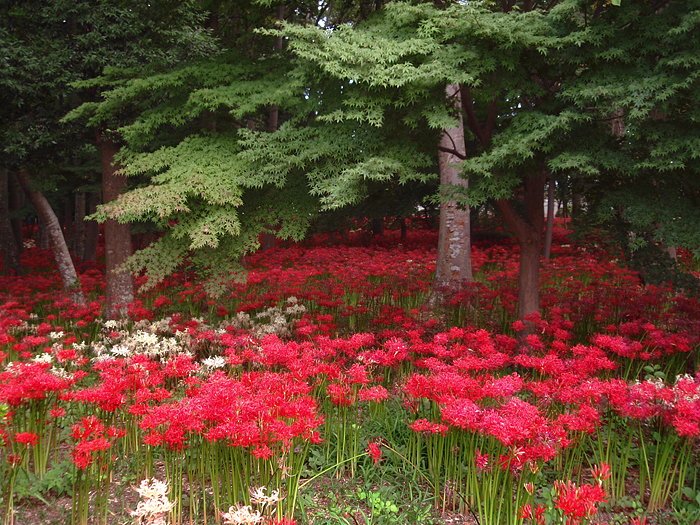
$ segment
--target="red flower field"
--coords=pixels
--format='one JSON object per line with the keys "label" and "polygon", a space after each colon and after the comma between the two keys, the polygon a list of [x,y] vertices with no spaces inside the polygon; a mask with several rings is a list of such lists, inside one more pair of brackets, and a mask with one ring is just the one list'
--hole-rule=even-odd
{"label": "red flower field", "polygon": [[[526,338],[515,338],[523,327],[517,316],[518,245],[507,239],[475,241],[473,248],[474,284],[451,296],[443,309],[426,310],[435,263],[436,232],[414,228],[403,241],[392,231],[370,240],[361,231],[317,236],[304,244],[283,246],[248,257],[248,279],[215,299],[207,295],[192,274],[179,273],[129,306],[130,320],[108,321],[100,318],[105,278],[99,266],[81,268],[81,281],[88,304],[78,305],[65,298],[48,255],[35,248],[24,251],[28,278],[0,278],[0,490],[7,523],[22,523],[23,508],[62,500],[73,523],[155,523],[157,518],[172,523],[447,523],[514,524],[692,523],[700,518],[698,439],[700,432],[700,303],[671,289],[647,286],[594,243],[575,243],[562,226],[556,227],[551,259],[541,261],[542,314],[528,320],[536,327]],[[129,480],[132,486],[156,477],[168,486],[141,484],[139,509],[116,511],[113,502],[117,480]],[[318,503],[319,483],[365,483],[352,500]]]}

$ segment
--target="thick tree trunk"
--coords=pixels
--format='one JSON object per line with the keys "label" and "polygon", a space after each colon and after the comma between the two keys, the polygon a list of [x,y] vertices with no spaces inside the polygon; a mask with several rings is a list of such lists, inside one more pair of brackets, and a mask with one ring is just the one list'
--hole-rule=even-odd
{"label": "thick tree trunk", "polygon": [[[430,300],[431,305],[441,301],[446,292],[459,290],[465,283],[473,281],[471,257],[470,217],[469,206],[460,207],[455,200],[441,202],[436,272],[433,283],[433,289]],[[461,162],[465,155],[464,127],[461,112],[462,105],[459,85],[448,85],[446,89],[447,94],[454,102],[459,111],[459,123],[457,127],[444,130],[438,154],[441,187],[447,189],[451,186],[461,186],[466,188],[468,184],[467,180],[459,176],[459,170],[455,165]],[[451,153],[446,150],[455,151]]]}
{"label": "thick tree trunk", "polygon": [[[85,243],[82,259],[84,261],[96,261],[97,248],[99,237],[99,224],[94,220],[89,220],[87,224]],[[101,198],[99,194],[92,194],[88,204],[88,215],[92,215],[96,212],[97,206],[101,203]]]}
{"label": "thick tree trunk", "polygon": [[2,275],[10,275],[13,273],[17,275],[23,275],[23,269],[21,263],[20,255],[10,221],[9,214],[9,185],[7,169],[2,168],[0,171],[0,250],[3,260]]}
{"label": "thick tree trunk", "polygon": [[[42,217],[39,215],[38,219],[37,232],[37,247],[43,250],[47,250],[51,249],[50,239],[47,230],[47,228]],[[60,222],[59,225],[60,228]]]}
{"label": "thick tree trunk", "polygon": [[525,217],[521,216],[510,201],[503,199],[497,200],[497,205],[510,229],[515,233],[521,251],[519,273],[519,319],[524,320],[530,315],[539,311],[539,274],[542,239],[542,231],[544,224],[544,189],[545,175],[543,171],[539,174],[525,179]]}
{"label": "thick tree trunk", "polygon": [[71,297],[74,302],[83,303],[84,299],[77,274],[57,217],[50,205],[42,193],[32,188],[31,180],[25,170],[20,170],[17,176],[19,183],[38,214],[45,231],[45,235],[48,239],[56,261],[66,291]]}
{"label": "thick tree trunk", "polygon": [[[108,219],[104,225],[105,241],[106,285],[106,307],[105,314],[107,318],[127,316],[128,304],[134,302],[134,289],[132,273],[122,267],[132,253],[130,224],[122,224],[113,219]],[[114,159],[118,149],[112,140],[103,136],[98,136],[98,140],[101,154],[103,203],[107,204],[116,199],[126,187],[127,183],[126,177],[116,173],[119,168]]]}
{"label": "thick tree trunk", "polygon": [[519,318],[524,320],[527,316],[540,311],[539,292],[539,279],[541,248],[541,233],[537,233],[532,230],[523,241],[519,240],[520,252],[519,285],[519,292],[518,296],[519,304]]}
{"label": "thick tree trunk", "polygon": [[550,180],[548,184],[547,211],[547,217],[545,233],[544,250],[543,255],[544,259],[550,259],[551,254],[552,240],[554,216],[554,204],[555,194],[554,181]]}

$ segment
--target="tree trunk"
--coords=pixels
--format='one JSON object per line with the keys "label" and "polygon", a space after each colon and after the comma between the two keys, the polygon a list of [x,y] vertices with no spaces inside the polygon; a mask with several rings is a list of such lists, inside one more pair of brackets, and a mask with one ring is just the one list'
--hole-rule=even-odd
{"label": "tree trunk", "polygon": [[[105,241],[106,287],[106,309],[105,314],[107,318],[127,316],[128,304],[134,302],[134,289],[132,273],[122,268],[132,252],[130,224],[122,224],[113,219],[108,219],[104,225]],[[126,177],[116,173],[119,168],[114,159],[118,151],[117,147],[111,139],[97,135],[101,154],[103,203],[107,204],[115,200],[127,185]]]}
{"label": "tree trunk", "polygon": [[666,246],[665,245],[664,250],[669,255],[671,259],[677,262],[678,258],[677,257],[677,248],[674,246]]}
{"label": "tree trunk", "polygon": [[400,238],[402,242],[406,240],[407,238],[407,234],[408,230],[406,218],[403,216],[400,220]]}
{"label": "tree trunk", "polygon": [[[461,289],[464,283],[473,281],[471,258],[470,215],[469,206],[459,206],[455,200],[441,202],[436,271],[429,303],[433,306],[444,299],[444,294]],[[454,102],[455,106],[459,111],[459,125],[455,128],[445,129],[442,136],[438,153],[441,187],[447,189],[451,186],[461,186],[466,188],[468,184],[467,180],[459,176],[459,171],[456,166],[465,156],[464,126],[461,111],[462,106],[459,85],[448,85],[446,89],[447,94]],[[451,150],[456,153],[450,153],[444,150]]]}
{"label": "tree trunk", "polygon": [[372,232],[373,236],[383,236],[384,234],[384,219],[382,218],[376,218],[372,219]]}
{"label": "tree trunk", "polygon": [[[12,213],[19,211],[23,204],[23,195],[15,176],[10,173],[8,179],[8,198],[9,212]],[[24,248],[23,240],[22,221],[20,218],[16,217],[10,219],[10,221],[17,247],[17,251],[21,254]]]}
{"label": "tree trunk", "polygon": [[[515,233],[521,251],[519,273],[519,319],[524,320],[530,315],[539,311],[539,279],[540,257],[542,245],[542,231],[544,224],[544,182],[546,177],[543,170],[539,175],[528,177],[525,181],[525,217],[521,216],[510,201],[503,199],[497,200],[497,205],[510,229]],[[532,328],[526,324],[529,330]]]}
{"label": "tree trunk", "polygon": [[550,259],[551,254],[552,240],[554,216],[554,204],[555,194],[554,181],[550,180],[548,184],[547,211],[547,217],[545,234],[544,249],[543,255],[546,260]]}
{"label": "tree trunk", "polygon": [[[40,215],[38,218],[37,233],[37,247],[42,250],[47,250],[51,249],[50,239],[47,230],[47,228],[42,217]],[[60,229],[60,222],[59,227]]]}
{"label": "tree trunk", "polygon": [[572,218],[576,219],[580,219],[581,207],[581,196],[579,188],[580,184],[579,185],[575,179],[572,183],[572,207],[571,214]]}
{"label": "tree trunk", "polygon": [[32,188],[32,183],[25,169],[21,169],[17,176],[19,183],[38,214],[54,255],[65,289],[75,303],[85,303],[77,274],[57,217],[50,205],[42,193]]}
{"label": "tree trunk", "polygon": [[2,275],[7,276],[13,273],[20,276],[24,275],[19,252],[9,217],[9,191],[8,174],[7,169],[3,168],[0,171],[0,251],[2,254]]}
{"label": "tree trunk", "polygon": [[[273,133],[278,129],[279,111],[277,103],[270,106],[268,125],[268,132]],[[262,242],[261,247],[262,251],[266,251],[275,247],[275,234],[268,231],[265,231],[262,236]],[[280,35],[276,37],[275,44],[275,50],[278,51],[282,49],[283,43],[283,37]],[[277,10],[278,20],[283,21],[285,12],[285,5],[280,5]]]}
{"label": "tree trunk", "polygon": [[[64,236],[69,247],[74,247],[75,231],[75,223],[74,219],[75,211],[75,207],[74,198],[69,196],[64,203]],[[75,251],[72,252],[77,255]]]}
{"label": "tree trunk", "polygon": [[85,193],[81,192],[77,192],[75,196],[75,202],[74,207],[75,211],[74,228],[74,236],[73,251],[76,255],[78,257],[82,259],[84,253],[85,241],[85,220],[86,202]]}

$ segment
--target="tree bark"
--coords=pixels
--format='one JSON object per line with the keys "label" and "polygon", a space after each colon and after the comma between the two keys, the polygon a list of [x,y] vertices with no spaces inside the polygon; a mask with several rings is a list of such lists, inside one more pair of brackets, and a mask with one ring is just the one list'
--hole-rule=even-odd
{"label": "tree bark", "polygon": [[7,169],[3,168],[0,171],[0,251],[2,254],[2,275],[7,276],[13,273],[20,276],[24,275],[23,269],[21,263],[20,255],[10,221],[9,214],[9,185]]}
{"label": "tree bark", "polygon": [[[469,205],[460,207],[455,200],[441,202],[436,271],[430,301],[431,306],[443,300],[444,294],[461,289],[465,283],[473,281],[471,257],[470,215]],[[457,186],[468,187],[467,180],[459,176],[459,171],[456,166],[466,155],[460,90],[458,85],[448,85],[446,89],[447,96],[452,100],[459,113],[459,122],[456,128],[445,129],[442,136],[438,153],[441,187]]]}
{"label": "tree bark", "polygon": [[554,181],[550,180],[548,184],[547,211],[547,215],[545,235],[544,248],[543,255],[544,259],[549,260],[551,255],[552,240],[554,216],[554,206],[555,194]]}
{"label": "tree bark", "polygon": [[84,303],[84,299],[77,274],[57,217],[50,205],[42,193],[32,188],[32,183],[25,169],[18,172],[17,178],[23,190],[29,199],[39,216],[55,258],[63,283],[64,288],[75,303]]}
{"label": "tree bark", "polygon": [[[37,232],[37,247],[43,250],[47,250],[51,249],[50,239],[47,232],[47,228],[42,217],[40,216],[38,217]],[[59,225],[60,228],[60,222]]]}
{"label": "tree bark", "polygon": [[531,314],[539,312],[539,275],[542,238],[542,231],[544,224],[544,183],[546,177],[543,170],[540,174],[529,177],[525,180],[525,217],[521,216],[510,201],[503,199],[496,200],[497,205],[510,229],[515,233],[520,247],[519,288],[519,319],[524,320]]}
{"label": "tree bark", "polygon": [[[105,316],[109,318],[126,316],[128,311],[128,304],[134,302],[134,288],[132,274],[122,267],[132,253],[130,224],[122,224],[113,219],[108,219],[105,223],[104,229],[105,237],[106,293]],[[116,144],[109,138],[98,134],[98,141],[101,154],[103,203],[107,204],[117,199],[120,194],[127,186],[126,177],[117,173],[119,166],[115,161],[115,156],[118,151]]]}

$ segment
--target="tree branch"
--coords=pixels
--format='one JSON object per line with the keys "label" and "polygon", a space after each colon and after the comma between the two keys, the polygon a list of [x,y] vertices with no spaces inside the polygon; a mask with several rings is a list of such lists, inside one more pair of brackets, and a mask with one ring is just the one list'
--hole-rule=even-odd
{"label": "tree branch", "polygon": [[502,214],[507,225],[516,236],[519,242],[525,238],[527,230],[527,225],[524,219],[523,219],[509,200],[504,198],[502,199],[497,199],[496,204],[499,210]]}
{"label": "tree branch", "polygon": [[451,154],[461,159],[462,160],[466,160],[468,157],[454,149],[445,148],[441,146],[438,146],[438,150],[447,153]]}
{"label": "tree branch", "polygon": [[476,117],[474,110],[474,102],[470,90],[466,87],[460,84],[460,89],[462,97],[463,105],[467,119],[467,125],[478,139],[482,146],[486,146],[488,139],[481,124]]}

